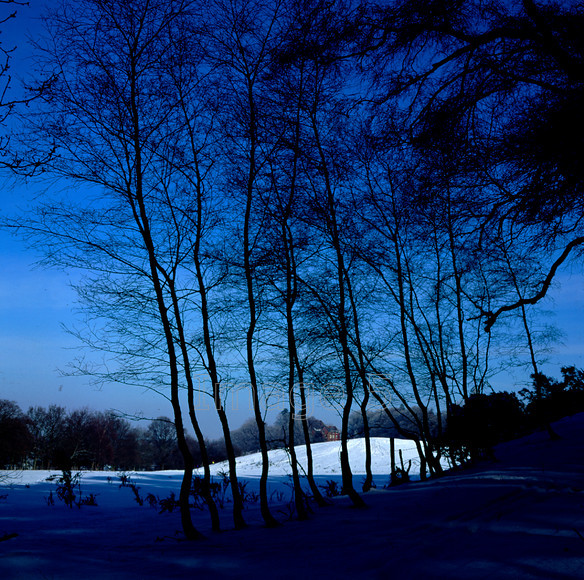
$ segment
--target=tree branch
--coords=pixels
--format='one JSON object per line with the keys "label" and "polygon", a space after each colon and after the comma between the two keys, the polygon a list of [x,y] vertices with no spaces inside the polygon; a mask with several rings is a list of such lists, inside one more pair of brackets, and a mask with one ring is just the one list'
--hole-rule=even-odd
{"label": "tree branch", "polygon": [[512,304],[502,306],[494,312],[482,312],[480,316],[486,316],[485,331],[489,332],[499,316],[503,313],[511,311],[526,305],[532,305],[536,303],[544,297],[549,289],[558,269],[566,260],[573,249],[580,245],[584,244],[584,236],[580,236],[571,241],[566,247],[562,253],[553,264],[548,274],[543,282],[541,289],[535,295],[530,298],[523,298]]}

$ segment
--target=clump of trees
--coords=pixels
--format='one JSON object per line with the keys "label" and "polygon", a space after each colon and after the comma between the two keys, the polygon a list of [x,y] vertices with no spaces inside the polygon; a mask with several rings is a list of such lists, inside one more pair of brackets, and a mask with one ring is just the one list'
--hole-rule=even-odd
{"label": "clump of trees", "polygon": [[584,411],[584,371],[573,366],[561,367],[561,380],[554,379],[542,373],[532,375],[534,388],[522,390],[520,394],[526,402],[526,411],[531,425],[536,426],[558,420],[559,418],[579,412]]}
{"label": "clump of trees", "polygon": [[[35,212],[8,224],[42,251],[46,265],[83,271],[77,288],[88,327],[77,332],[84,346],[105,353],[106,367],[78,365],[78,371],[103,381],[147,385],[169,399],[184,475],[179,497],[181,520],[187,539],[200,538],[189,513],[189,492],[196,456],[186,430],[193,431],[205,473],[201,488],[216,530],[220,524],[210,488],[211,447],[201,428],[194,397],[208,397],[218,415],[229,465],[235,527],[245,527],[235,465],[236,443],[225,406],[230,384],[246,382],[249,386],[262,465],[259,500],[266,525],[278,525],[267,504],[270,434],[264,420],[269,392],[278,387],[289,408],[287,432],[298,517],[308,517],[293,449],[296,441],[308,444],[308,482],[316,501],[323,502],[312,476],[307,396],[314,393],[339,408],[343,489],[356,507],[365,503],[353,485],[347,447],[353,410],[359,412],[367,450],[365,491],[372,486],[369,413],[373,402],[399,435],[416,443],[424,473],[441,474],[439,439],[462,405],[471,409],[485,391],[491,375],[520,351],[528,354],[533,372],[538,374],[538,322],[532,317],[559,269],[584,242],[582,223],[582,29],[584,13],[580,4],[526,0],[520,3],[400,0],[389,3],[310,0],[215,0],[203,3],[186,0],[62,0],[46,10],[44,34],[35,40],[37,64],[28,83],[34,101],[17,119],[18,157],[65,185],[53,199],[47,194]],[[538,401],[547,386],[536,382]]]}
{"label": "clump of trees", "polygon": [[472,395],[464,405],[457,405],[453,409],[446,428],[440,438],[441,447],[455,467],[479,460],[495,458],[493,448],[497,444],[537,430],[558,419],[584,411],[584,371],[571,366],[561,368],[562,380],[556,380],[542,373],[532,374],[532,387],[523,389],[517,394],[504,391]]}
{"label": "clump of trees", "polygon": [[504,392],[495,392],[488,395],[483,394],[472,395],[463,406],[455,406],[441,438],[441,447],[453,467],[457,467],[481,460],[494,458],[493,448],[498,443],[512,439],[526,433],[528,429],[528,418],[526,414],[524,405],[514,393]]}
{"label": "clump of trees", "polygon": [[5,400],[0,400],[0,465],[5,466],[20,464],[32,447],[32,435],[28,428],[28,422],[26,417],[15,403]]}
{"label": "clump of trees", "polygon": [[163,417],[151,422],[147,429],[139,428],[110,411],[100,412],[82,409],[69,412],[63,406],[51,405],[47,407],[33,406],[25,413],[13,402],[0,400],[0,427],[1,437],[0,464],[4,468],[59,469],[63,470],[80,469],[122,469],[181,468],[181,461],[177,454],[176,436],[173,424]]}
{"label": "clump of trees", "polygon": [[[53,405],[48,407],[32,406],[24,413],[16,403],[6,400],[0,400],[0,468],[73,470],[78,469],[101,470],[105,469],[122,470],[152,470],[181,469],[183,465],[177,439],[175,426],[170,418],[162,416],[150,421],[146,427],[133,423],[111,411],[96,411],[85,409],[70,411],[61,406]],[[257,425],[254,419],[250,419],[232,432],[235,454],[239,456],[260,451]],[[270,449],[289,447],[288,424],[288,412],[283,410],[272,425],[266,425],[267,441]],[[205,440],[208,460],[213,463],[227,460],[228,456],[223,439]],[[312,443],[323,442],[325,438],[322,433],[323,422],[313,417],[308,417]],[[203,460],[197,441],[187,433],[186,439],[196,467],[201,467]],[[296,437],[302,437],[301,421],[295,420]]]}

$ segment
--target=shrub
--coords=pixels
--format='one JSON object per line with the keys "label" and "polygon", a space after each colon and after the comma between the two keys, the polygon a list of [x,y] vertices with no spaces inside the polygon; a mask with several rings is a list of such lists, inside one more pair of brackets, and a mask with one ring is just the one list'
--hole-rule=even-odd
{"label": "shrub", "polygon": [[151,493],[148,493],[145,499],[145,500],[151,508],[152,507],[157,507],[157,506],[159,502],[158,497]]}
{"label": "shrub", "polygon": [[120,488],[122,487],[126,487],[130,486],[131,482],[131,478],[129,474],[125,472],[121,472],[117,474],[117,476],[120,480]]}
{"label": "shrub", "polygon": [[249,503],[256,504],[259,500],[259,496],[256,492],[252,491],[247,491],[247,487],[248,481],[239,481],[238,486],[241,498],[243,503]]}
{"label": "shrub", "polygon": [[342,490],[340,489],[339,485],[336,481],[332,480],[327,480],[325,485],[318,486],[324,491],[327,498],[331,498],[342,494]]}
{"label": "shrub", "polygon": [[167,498],[159,499],[158,503],[161,509],[160,509],[159,513],[167,512],[172,513],[179,505],[178,499],[176,500],[174,492],[170,492],[170,494]]}
{"label": "shrub", "polygon": [[494,445],[522,434],[524,430],[524,411],[523,406],[515,394],[507,392],[495,392],[488,395],[480,394],[471,395],[464,406],[453,406],[444,435],[440,442],[445,456],[449,457],[454,464],[493,457],[493,449]]}
{"label": "shrub", "polygon": [[89,494],[89,495],[82,498],[79,504],[79,508],[81,505],[90,506],[97,506],[96,495],[92,493]]}
{"label": "shrub", "polygon": [[[390,475],[390,486],[394,486],[399,485],[406,483],[410,481],[409,471],[402,468],[396,467],[394,471]],[[410,466],[411,468],[411,461]]]}
{"label": "shrub", "polygon": [[[56,495],[62,501],[71,509],[74,505],[80,508],[83,506],[97,506],[96,494],[91,493],[86,496],[82,496],[81,483],[81,478],[82,474],[78,472],[74,474],[69,470],[65,469],[57,480]],[[52,490],[45,500],[49,506],[54,505],[54,499]],[[53,480],[54,476],[48,479]]]}
{"label": "shrub", "polygon": [[[212,479],[209,484],[209,492],[214,502],[219,505],[220,508],[223,508],[226,500],[226,493],[227,489],[230,484],[230,480],[227,474],[221,471],[222,481],[220,482],[214,482]],[[200,477],[194,477],[192,481],[190,493],[193,500],[192,507],[203,510],[206,504],[205,493],[205,485],[204,478]]]}
{"label": "shrub", "polygon": [[[79,486],[79,496],[80,494],[80,484],[81,474],[78,472],[74,474],[69,470],[65,469],[62,473],[61,477],[58,479],[56,491],[58,498],[65,503],[68,507],[72,508],[75,503],[76,497],[75,488]],[[78,507],[80,507],[81,503],[77,503]]]}
{"label": "shrub", "polygon": [[134,483],[130,483],[129,486],[133,492],[135,501],[137,502],[139,506],[143,506],[144,502],[144,500],[140,494],[139,491],[140,489],[141,488]]}

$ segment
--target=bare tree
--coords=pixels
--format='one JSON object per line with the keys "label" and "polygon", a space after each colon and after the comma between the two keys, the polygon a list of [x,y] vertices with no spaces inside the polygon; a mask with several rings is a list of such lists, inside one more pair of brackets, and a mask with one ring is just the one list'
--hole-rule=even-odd
{"label": "bare tree", "polygon": [[[230,484],[232,494],[234,523],[237,530],[246,526],[243,514],[243,502],[237,476],[235,451],[231,436],[227,414],[224,406],[221,379],[215,346],[216,340],[213,325],[213,307],[211,303],[213,291],[219,289],[226,276],[220,260],[213,256],[213,243],[216,243],[218,226],[225,227],[225,221],[219,217],[222,207],[213,197],[212,184],[218,150],[214,133],[215,118],[218,114],[219,99],[206,82],[212,75],[212,67],[203,74],[198,70],[199,61],[192,58],[194,54],[200,54],[201,58],[205,59],[204,40],[197,35],[197,24],[190,22],[189,34],[179,40],[174,46],[175,57],[172,62],[171,75],[179,97],[180,123],[184,136],[180,146],[173,147],[171,163],[178,176],[175,180],[184,183],[192,192],[190,204],[176,208],[186,222],[189,232],[183,237],[193,263],[183,265],[192,275],[192,283],[199,301],[192,301],[190,306],[200,312],[202,329],[201,340],[187,339],[183,331],[184,360],[188,359],[187,347],[194,349],[197,359],[208,375],[211,385],[211,395],[221,424],[229,466]],[[190,413],[195,413],[192,397],[190,401]],[[185,369],[189,376],[193,371]],[[182,229],[186,225],[180,220]]]}
{"label": "bare tree", "polygon": [[[348,427],[354,395],[354,373],[360,369],[353,367],[350,331],[352,289],[346,252],[347,245],[341,233],[348,235],[348,223],[343,223],[339,211],[340,204],[336,190],[337,169],[340,165],[335,158],[337,154],[330,145],[323,140],[323,131],[328,130],[321,126],[320,118],[323,113],[320,106],[324,101],[324,94],[319,90],[310,105],[308,116],[314,156],[310,161],[317,169],[313,172],[311,184],[313,191],[312,203],[317,219],[316,223],[328,247],[324,260],[330,268],[329,273],[332,277],[332,288],[325,294],[315,286],[311,286],[314,295],[325,312],[334,333],[334,339],[337,344],[344,385],[344,401],[342,411],[341,438],[341,463],[343,482],[343,492],[349,495],[355,506],[361,507],[365,505],[362,499],[354,489],[348,454]],[[324,82],[318,74],[315,78],[315,84]],[[344,111],[337,111],[336,114],[343,115]],[[334,145],[340,145],[338,140]]]}
{"label": "bare tree", "polygon": [[[184,380],[192,404],[192,387],[178,298],[177,279],[184,256],[173,217],[173,207],[183,193],[167,182],[163,158],[159,154],[159,146],[177,130],[172,122],[177,110],[177,97],[167,73],[173,40],[181,33],[181,22],[190,4],[186,1],[125,4],[86,0],[75,3],[73,11],[67,2],[46,17],[47,37],[38,47],[41,61],[55,75],[43,98],[43,105],[33,119],[41,148],[56,148],[58,154],[48,168],[53,173],[75,181],[88,190],[83,200],[40,207],[38,217],[23,226],[28,234],[47,244],[47,262],[59,265],[84,268],[95,275],[86,280],[85,291],[95,307],[102,296],[101,316],[113,324],[104,331],[123,328],[149,351],[157,354],[159,371],[165,367],[178,443],[185,467],[180,493],[180,510],[183,529],[188,540],[201,537],[191,522],[189,498],[194,460],[187,443],[179,394]],[[119,319],[120,309],[131,307],[134,319],[149,321],[142,331],[127,325],[132,318]],[[208,501],[214,529],[219,529],[218,514],[209,493]],[[132,353],[123,350],[123,336],[117,339],[120,358],[132,359]],[[190,404],[191,420],[203,446],[204,441]]]}
{"label": "bare tree", "polygon": [[[314,479],[312,453],[308,423],[305,366],[310,363],[302,354],[302,344],[307,332],[306,327],[309,323],[300,303],[299,294],[304,291],[300,273],[304,262],[313,250],[305,220],[303,207],[311,202],[306,195],[306,182],[303,165],[303,149],[305,137],[305,116],[313,80],[310,62],[303,59],[287,62],[285,58],[271,62],[268,80],[274,149],[268,163],[271,184],[269,195],[263,199],[267,218],[265,242],[265,254],[272,254],[262,269],[261,279],[264,286],[273,290],[271,305],[274,310],[273,327],[283,326],[272,342],[276,343],[281,339],[281,349],[286,353],[288,413],[287,431],[298,516],[301,520],[307,517],[304,494],[301,487],[295,447],[296,440],[296,424],[300,421],[307,454],[306,477],[314,498],[320,506],[327,505]],[[302,29],[302,18],[306,15],[296,6],[291,6],[286,18],[284,40],[289,41],[289,36]],[[301,43],[309,42],[307,37],[296,39]],[[296,401],[297,393],[300,399],[299,410]]]}
{"label": "bare tree", "polygon": [[55,452],[60,441],[64,434],[65,424],[67,412],[65,408],[57,405],[51,405],[45,409],[39,406],[30,407],[27,412],[33,441],[32,456],[34,468],[47,469],[54,465]]}
{"label": "bare tree", "polygon": [[[372,97],[379,109],[399,108],[404,114],[409,136],[422,155],[431,159],[440,151],[443,170],[438,188],[448,182],[466,201],[485,227],[497,228],[501,220],[509,219],[532,230],[531,251],[549,253],[549,267],[531,293],[509,303],[501,302],[482,312],[488,330],[502,314],[537,303],[546,295],[558,270],[584,242],[582,234],[582,169],[575,151],[582,151],[583,122],[581,112],[583,51],[578,37],[584,14],[581,3],[548,3],[526,0],[513,5],[496,2],[469,2],[462,4],[439,0],[428,10],[427,3],[416,0],[406,0],[386,5],[372,6],[368,17],[352,23],[360,30],[357,52],[364,56],[374,74],[376,89]],[[431,164],[427,179],[435,179],[436,164]]]}
{"label": "bare tree", "polygon": [[241,329],[245,335],[244,357],[252,398],[254,416],[257,422],[262,462],[260,481],[260,507],[266,526],[276,526],[279,522],[271,515],[268,503],[267,483],[269,464],[261,397],[261,382],[256,365],[256,354],[258,323],[261,315],[261,304],[255,270],[257,266],[256,242],[262,231],[262,216],[256,212],[258,191],[262,188],[261,170],[267,158],[268,143],[263,129],[267,121],[261,106],[262,94],[262,78],[267,68],[277,33],[283,5],[281,1],[269,2],[261,0],[218,0],[209,7],[209,20],[205,24],[210,61],[219,74],[218,83],[224,99],[224,158],[229,171],[228,188],[232,191],[234,206],[231,210],[241,214],[239,247],[240,257],[232,257],[241,275],[241,282],[244,289],[242,301],[245,305],[247,322],[245,329]]}

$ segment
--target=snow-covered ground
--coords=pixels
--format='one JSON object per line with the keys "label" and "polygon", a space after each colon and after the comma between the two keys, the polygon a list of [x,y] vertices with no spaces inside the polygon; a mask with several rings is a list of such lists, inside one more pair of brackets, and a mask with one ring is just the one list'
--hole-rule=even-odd
{"label": "snow-covered ground", "polygon": [[[98,505],[69,509],[55,496],[56,481],[47,481],[50,472],[31,471],[12,474],[0,492],[0,579],[242,578],[451,578],[464,579],[583,578],[584,572],[584,415],[577,415],[555,424],[562,440],[550,442],[542,432],[497,448],[498,462],[429,482],[417,482],[389,490],[382,489],[389,476],[389,441],[373,439],[373,470],[378,489],[364,495],[369,508],[355,510],[345,497],[334,498],[328,508],[314,508],[309,522],[290,520],[289,462],[285,451],[271,451],[270,480],[274,514],[284,524],[278,529],[263,528],[257,504],[247,504],[245,515],[250,528],[234,532],[228,502],[222,512],[224,533],[212,534],[206,511],[193,509],[195,523],[208,537],[196,543],[182,541],[178,511],[160,514],[156,508],[136,504],[131,488],[121,486],[116,472],[85,472],[81,480],[82,495],[95,494]],[[179,490],[180,471],[131,473],[142,497],[150,493],[161,498]],[[314,445],[315,466],[319,481],[339,480],[338,442]],[[256,488],[260,457],[252,455],[239,459],[239,473],[248,491]],[[357,489],[364,475],[364,443],[357,439],[351,442],[350,458]],[[400,442],[405,463],[412,459],[411,475],[417,471],[415,450],[409,442]],[[216,482],[225,466],[219,463],[212,468]],[[54,506],[47,501],[52,492]]]}
{"label": "snow-covered ground", "polygon": [[[314,474],[323,477],[330,476],[331,480],[341,476],[340,463],[340,441],[312,444]],[[372,471],[374,475],[378,475],[383,484],[387,483],[390,470],[390,442],[388,438],[372,437],[371,441],[372,463]],[[400,464],[400,450],[406,470],[411,463],[410,473],[414,479],[419,477],[419,458],[414,442],[403,440],[395,440],[396,464]],[[358,476],[365,476],[365,439],[360,439],[348,440],[349,457],[353,475]],[[269,475],[279,477],[291,475],[291,470],[289,454],[283,449],[269,451],[270,463]],[[261,453],[254,453],[237,459],[237,473],[244,477],[257,477],[261,469]],[[296,446],[297,459],[300,464],[300,471],[305,470],[307,465],[306,452],[306,445]],[[212,465],[211,472],[214,476],[228,470],[227,462]]]}

